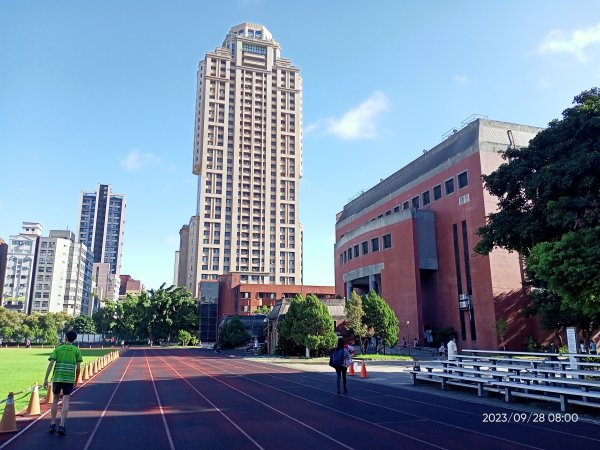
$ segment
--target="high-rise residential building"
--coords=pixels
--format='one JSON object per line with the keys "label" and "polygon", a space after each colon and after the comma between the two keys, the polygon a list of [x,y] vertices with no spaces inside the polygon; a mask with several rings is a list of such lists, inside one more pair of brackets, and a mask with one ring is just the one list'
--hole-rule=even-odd
{"label": "high-rise residential building", "polygon": [[191,281],[188,288],[188,264],[185,262],[189,261],[188,255],[190,242],[189,239],[190,225],[183,225],[179,232],[180,238],[180,246],[178,251],[176,251],[176,256],[174,278],[174,285],[185,287],[191,290]]}
{"label": "high-rise residential building", "polygon": [[42,224],[34,222],[23,222],[21,234],[15,235],[10,235],[9,240],[2,306],[12,310],[15,310],[26,314],[31,312],[31,304],[33,281],[33,276],[36,269],[36,259],[39,241],[42,231]]}
{"label": "high-rise residential building", "polygon": [[199,176],[195,229],[190,224],[188,240],[194,249],[187,254],[186,285],[197,298],[202,280],[217,280],[220,274],[236,272],[244,283],[302,284],[302,229],[299,220],[299,181],[302,175],[302,80],[299,69],[280,55],[280,46],[263,25],[244,23],[230,29],[221,47],[205,55],[198,68],[194,136],[193,173]]}
{"label": "high-rise residential building", "polygon": [[71,316],[91,315],[92,311],[91,295],[92,277],[92,254],[84,243],[76,242],[74,233],[68,230],[51,230],[48,237],[40,237],[37,256],[31,308],[31,312],[65,312]]}
{"label": "high-rise residential building", "polygon": [[79,242],[84,243],[93,253],[93,260],[95,264],[108,264],[111,284],[106,290],[106,299],[118,300],[120,269],[124,228],[126,200],[124,195],[113,193],[110,185],[99,184],[96,192],[82,192],[77,235]]}

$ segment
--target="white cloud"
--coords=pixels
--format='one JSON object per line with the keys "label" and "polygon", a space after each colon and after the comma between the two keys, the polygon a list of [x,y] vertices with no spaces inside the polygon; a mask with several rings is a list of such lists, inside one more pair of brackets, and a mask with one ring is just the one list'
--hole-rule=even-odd
{"label": "white cloud", "polygon": [[453,76],[453,80],[456,84],[460,85],[464,85],[468,83],[470,80],[469,76],[464,74],[457,74]]}
{"label": "white cloud", "polygon": [[128,171],[134,172],[139,170],[146,166],[153,165],[162,165],[162,161],[160,157],[151,153],[145,153],[138,149],[133,149],[129,153],[125,159],[121,159],[120,162],[122,168]]}
{"label": "white cloud", "polygon": [[349,110],[339,119],[332,118],[328,119],[327,131],[332,134],[342,139],[358,139],[373,138],[377,136],[376,122],[381,113],[388,109],[389,105],[389,101],[385,95],[381,92],[376,91],[368,98],[356,107]]}
{"label": "white cloud", "polygon": [[320,129],[320,123],[318,122],[314,122],[304,127],[303,132],[305,135],[315,132]]}
{"label": "white cloud", "polygon": [[543,54],[552,53],[569,53],[574,55],[582,61],[586,60],[587,55],[585,53],[586,48],[595,44],[600,44],[600,22],[596,25],[586,29],[576,29],[571,31],[570,34],[560,30],[553,30],[548,33],[538,48],[539,53]]}

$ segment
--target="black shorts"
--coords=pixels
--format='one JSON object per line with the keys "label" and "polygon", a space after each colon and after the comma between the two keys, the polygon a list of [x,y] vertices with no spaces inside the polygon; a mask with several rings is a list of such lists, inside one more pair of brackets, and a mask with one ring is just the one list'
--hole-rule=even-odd
{"label": "black shorts", "polygon": [[54,395],[58,395],[62,392],[63,395],[70,395],[72,392],[74,388],[74,383],[53,382],[52,384],[52,388]]}

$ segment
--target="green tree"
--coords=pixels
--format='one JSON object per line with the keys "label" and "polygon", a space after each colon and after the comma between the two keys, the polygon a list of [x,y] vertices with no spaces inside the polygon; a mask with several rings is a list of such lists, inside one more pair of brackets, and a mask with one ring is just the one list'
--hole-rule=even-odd
{"label": "green tree", "polygon": [[73,330],[80,334],[92,334],[96,333],[96,325],[92,317],[85,315],[79,315],[74,319],[73,326]]}
{"label": "green tree", "polygon": [[222,325],[219,330],[219,344],[221,348],[235,348],[248,342],[251,337],[246,331],[244,325],[238,316],[234,316]]}
{"label": "green tree", "polygon": [[539,243],[533,247],[527,259],[527,268],[538,278],[544,280],[549,290],[560,295],[566,304],[580,311],[586,316],[597,315],[600,308],[600,277],[598,277],[598,268],[600,268],[600,227],[568,232],[557,241]]}
{"label": "green tree", "polygon": [[318,299],[315,295],[309,294],[305,299],[298,295],[291,301],[289,309],[285,316],[278,326],[278,330],[283,336],[291,339],[295,344],[304,346],[308,351],[315,351],[321,353],[335,346],[337,338],[335,334],[333,321],[325,304]]}
{"label": "green tree", "polygon": [[509,148],[502,153],[506,162],[495,171],[484,177],[486,189],[498,199],[498,211],[489,215],[487,225],[479,229],[481,239],[475,248],[479,253],[487,254],[496,246],[519,252],[527,257],[534,244],[557,241],[567,232],[596,226],[600,217],[600,114],[600,91],[596,87],[575,97],[575,106],[564,111],[562,120],[555,120],[529,142],[529,148]]}
{"label": "green tree", "polygon": [[17,341],[23,321],[23,314],[8,309],[0,306],[0,335],[5,341],[9,342],[13,342]]}
{"label": "green tree", "polygon": [[265,305],[261,305],[252,313],[255,314],[269,314],[271,310],[271,309],[269,306]]}
{"label": "green tree", "polygon": [[[498,198],[498,211],[489,215],[487,225],[479,229],[481,239],[475,248],[478,253],[487,254],[496,246],[523,254],[530,281],[554,294],[533,297],[531,311],[552,315],[545,319],[546,323],[557,322],[570,325],[587,321],[590,327],[590,319],[600,308],[600,286],[596,278],[599,265],[600,245],[598,226],[600,219],[600,109],[600,90],[594,88],[575,97],[574,106],[565,110],[562,119],[553,121],[529,143],[529,148],[510,148],[502,153],[507,162],[484,179],[488,191]],[[572,323],[563,323],[566,318]],[[551,305],[552,300],[559,304]]]}
{"label": "green tree", "polygon": [[345,306],[345,313],[346,319],[345,324],[347,331],[347,336],[360,339],[362,344],[363,339],[367,336],[367,326],[362,322],[365,314],[362,304],[362,299],[357,293],[353,291]]}
{"label": "green tree", "polygon": [[398,320],[393,311],[385,301],[385,300],[372,290],[362,297],[363,307],[365,314],[363,318],[364,323],[372,336],[375,336],[376,342],[376,351],[378,351],[382,345],[393,346],[398,342],[399,327]]}
{"label": "green tree", "polygon": [[185,330],[179,330],[178,335],[178,341],[179,345],[184,346],[186,346],[191,342],[192,338],[192,334]]}
{"label": "green tree", "polygon": [[172,286],[166,288],[164,283],[156,290],[143,291],[136,297],[128,298],[127,311],[133,321],[128,325],[129,329],[141,334],[151,340],[162,339],[169,340],[177,335],[178,330],[183,329],[189,331],[195,331],[198,325],[197,310],[197,305],[190,292],[184,288]]}

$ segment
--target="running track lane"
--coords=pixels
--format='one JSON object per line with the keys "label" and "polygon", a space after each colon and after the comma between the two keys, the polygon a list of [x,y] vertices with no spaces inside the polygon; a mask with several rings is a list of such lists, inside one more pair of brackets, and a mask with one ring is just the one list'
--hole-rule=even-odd
{"label": "running track lane", "polygon": [[353,448],[449,448],[468,448],[509,449],[526,448],[600,448],[600,426],[583,421],[567,424],[482,424],[482,413],[515,411],[499,400],[496,406],[459,400],[414,389],[392,388],[349,378],[350,396],[335,395],[335,375],[302,372],[199,350],[147,349],[129,351],[73,394],[66,437],[47,435],[48,418],[44,417],[1,449],[112,449],[151,449],[226,448],[302,449]]}

